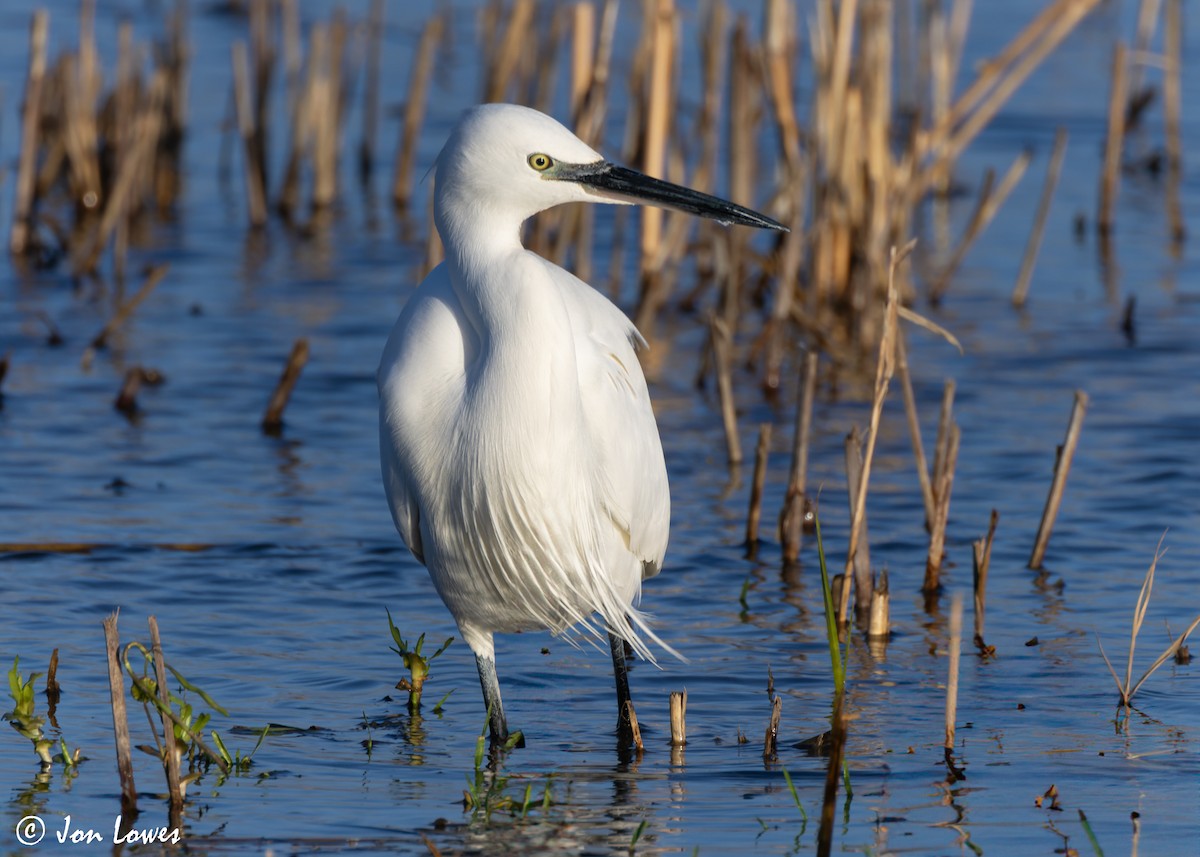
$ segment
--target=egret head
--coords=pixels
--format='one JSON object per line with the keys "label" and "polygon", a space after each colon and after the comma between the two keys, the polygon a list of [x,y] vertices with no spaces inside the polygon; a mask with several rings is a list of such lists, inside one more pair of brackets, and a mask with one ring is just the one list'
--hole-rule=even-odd
{"label": "egret head", "polygon": [[783,230],[780,223],[741,206],[612,164],[554,119],[530,108],[506,104],[486,104],[470,109],[455,127],[436,162],[436,215],[444,238],[453,221],[486,219],[495,229],[516,229],[525,219],[542,210],[565,202],[582,201],[656,205],[685,211],[724,222]]}

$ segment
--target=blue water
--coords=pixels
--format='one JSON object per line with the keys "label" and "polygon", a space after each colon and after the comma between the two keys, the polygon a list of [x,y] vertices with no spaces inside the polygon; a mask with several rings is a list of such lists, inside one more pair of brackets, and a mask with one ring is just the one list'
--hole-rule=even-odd
{"label": "blue water", "polygon": [[[249,752],[266,723],[295,728],[266,738],[248,772],[223,779],[212,769],[190,788],[184,832],[201,853],[429,853],[424,835],[443,853],[608,853],[649,852],[720,854],[813,852],[827,762],[792,745],[828,728],[831,683],[813,541],[806,541],[801,569],[783,574],[773,524],[783,497],[794,414],[793,383],[778,406],[763,402],[752,374],[739,379],[740,426],[748,452],[760,421],[775,424],[759,556],[749,561],[742,547],[750,464],[730,485],[716,395],[693,388],[704,332],[694,319],[676,316],[659,325],[652,388],[672,482],[673,522],[667,569],[646,585],[643,604],[687,663],[639,664],[631,676],[647,751],[627,765],[614,752],[610,663],[605,651],[536,633],[498,639],[498,662],[509,718],[529,742],[505,761],[506,795],[536,804],[523,822],[501,810],[487,824],[462,808],[483,716],[471,653],[459,640],[434,662],[422,715],[410,718],[395,684],[405,673],[388,636],[385,606],[405,633],[439,644],[457,631],[426,576],[393,531],[378,478],[374,370],[388,329],[418,277],[426,221],[420,205],[407,225],[389,209],[387,189],[397,124],[387,111],[379,139],[382,167],[367,198],[352,178],[358,107],[347,117],[342,199],[327,230],[302,239],[275,222],[260,236],[248,237],[238,157],[227,182],[218,173],[232,41],[245,35],[245,22],[194,3],[189,27],[195,51],[184,193],[172,222],[153,225],[133,259],[171,264],[165,280],[86,370],[80,355],[113,308],[112,287],[72,283],[63,271],[25,272],[0,259],[0,354],[12,353],[0,416],[0,595],[0,665],[42,671],[56,647],[63,693],[50,734],[87,756],[77,773],[40,775],[28,741],[6,730],[0,744],[0,840],[6,853],[27,853],[11,831],[28,814],[45,819],[49,849],[66,822],[110,839],[119,804],[101,620],[119,607],[122,641],[147,640],[146,617],[157,616],[168,661],[229,711],[212,722],[232,751]],[[1194,239],[1172,256],[1158,181],[1127,175],[1116,216],[1115,273],[1106,284],[1092,233],[1076,241],[1071,220],[1094,211],[1112,39],[1132,31],[1133,4],[1104,4],[1016,96],[960,163],[957,179],[972,192],[989,165],[1003,171],[1026,145],[1036,153],[1028,173],[960,269],[940,309],[916,305],[963,340],[964,355],[925,332],[909,330],[910,361],[929,450],[944,378],[956,379],[962,442],[949,525],[947,593],[929,613],[919,592],[926,552],[922,507],[899,396],[888,398],[868,503],[872,561],[891,573],[893,638],[882,652],[853,637],[848,661],[850,801],[839,797],[833,847],[857,853],[962,853],[965,843],[991,854],[1047,853],[1065,844],[1090,854],[1080,810],[1107,854],[1131,848],[1130,812],[1140,812],[1140,854],[1175,854],[1198,837],[1200,686],[1195,666],[1166,665],[1142,687],[1125,729],[1117,729],[1114,685],[1097,647],[1097,633],[1122,676],[1134,600],[1162,533],[1167,536],[1133,677],[1200,612],[1200,383],[1200,276]],[[840,568],[848,532],[842,439],[868,419],[862,388],[846,377],[817,397],[809,484],[819,491],[829,562]],[[464,4],[436,81],[417,166],[424,173],[459,111],[479,97],[476,10]],[[30,3],[0,9],[0,152],[8,172],[0,189],[0,224],[9,225]],[[1082,437],[1041,578],[1025,567],[1076,388],[1091,396]],[[1056,126],[1069,129],[1070,148],[1025,311],[1009,302]],[[941,762],[950,593],[968,598],[955,753],[968,778],[949,785]],[[432,4],[389,5],[384,41],[384,105],[403,100],[413,45]],[[999,657],[983,663],[970,646],[970,550],[998,509],[985,635]],[[966,65],[999,49],[1040,4],[976,4]],[[258,419],[296,337],[307,336],[312,353],[277,438],[262,435]],[[932,271],[949,256],[974,203],[967,195],[948,204],[949,242],[940,239],[933,207],[923,212],[919,264]],[[1200,129],[1187,107],[1200,78],[1186,67],[1183,206],[1190,234],[1200,234],[1200,195],[1191,161]],[[166,824],[165,781],[155,759],[136,754],[141,828]],[[107,68],[120,16],[131,14],[140,40],[155,33],[157,14],[102,3],[96,28]],[[141,392],[134,421],[111,408],[126,367],[158,368],[167,383]],[[768,670],[784,703],[778,764],[763,765]],[[689,745],[675,758],[668,747],[668,692],[687,688]],[[50,4],[53,50],[75,43],[74,4]],[[617,69],[627,68],[640,14],[622,7]],[[1130,149],[1160,145],[1161,114],[1154,107]],[[1136,297],[1136,341],[1119,329],[1126,298]],[[610,114],[607,151],[620,152],[623,110]],[[137,706],[129,711],[134,744],[153,743]],[[38,312],[53,318],[66,343],[50,348]],[[699,13],[686,4],[682,34],[692,46]],[[1188,17],[1184,55],[1196,54],[1200,28]],[[330,14],[327,4],[306,3],[305,26]],[[1061,811],[1034,805],[1055,784]],[[83,543],[86,552],[10,548]],[[612,235],[612,211],[599,211],[598,234]],[[758,4],[734,4],[757,27]],[[791,774],[807,823],[783,779]]]}

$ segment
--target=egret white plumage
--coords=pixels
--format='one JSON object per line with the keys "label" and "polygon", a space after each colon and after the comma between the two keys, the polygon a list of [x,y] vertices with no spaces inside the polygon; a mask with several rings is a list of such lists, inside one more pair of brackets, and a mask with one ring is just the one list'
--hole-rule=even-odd
{"label": "egret white plumage", "polygon": [[539,211],[565,202],[642,202],[682,210],[724,222],[779,229],[781,224],[749,209],[611,164],[555,120],[533,109],[492,103],[466,112],[436,159],[434,218],[446,255],[412,295],[390,334],[378,372],[381,458],[386,493],[396,528],[415,557],[424,564],[476,660],[493,742],[508,737],[494,657],[493,634],[545,628],[557,634],[575,625],[595,631],[594,615],[610,638],[621,727],[629,698],[624,642],[645,659],[653,660],[646,638],[666,648],[635,606],[643,580],[660,571],[668,540],[670,499],[661,441],[635,348],[645,343],[629,319],[607,299],[571,274],[521,246],[521,222]]}

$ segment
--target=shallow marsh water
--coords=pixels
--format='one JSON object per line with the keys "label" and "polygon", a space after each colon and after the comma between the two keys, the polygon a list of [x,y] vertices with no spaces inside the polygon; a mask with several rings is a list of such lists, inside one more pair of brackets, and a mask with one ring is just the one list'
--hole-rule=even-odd
{"label": "shallow marsh water", "polygon": [[[0,554],[0,661],[39,671],[58,647],[61,735],[88,758],[75,777],[40,778],[29,744],[13,732],[0,739],[0,840],[6,853],[26,853],[11,831],[22,816],[41,815],[51,833],[34,851],[54,848],[65,817],[110,839],[119,804],[100,620],[120,606],[122,640],[147,639],[145,617],[158,616],[168,660],[230,711],[213,722],[231,748],[248,753],[265,723],[295,727],[262,743],[249,773],[221,780],[212,771],[190,789],[185,828],[194,853],[428,853],[424,835],[443,853],[627,853],[640,826],[639,853],[810,853],[815,847],[826,761],[792,745],[828,728],[831,685],[813,540],[806,541],[801,569],[783,575],[772,526],[783,495],[794,403],[764,404],[747,376],[740,420],[747,450],[760,421],[776,424],[761,551],[750,561],[741,546],[749,469],[731,486],[714,396],[692,389],[702,334],[690,318],[665,319],[656,344],[666,355],[651,382],[672,483],[674,521],[666,571],[646,585],[643,604],[687,663],[638,664],[632,679],[647,752],[628,764],[615,755],[610,664],[605,652],[535,633],[498,639],[498,662],[511,722],[529,742],[505,761],[509,795],[553,798],[524,822],[474,820],[461,806],[483,717],[472,657],[459,640],[434,662],[422,717],[410,717],[394,684],[405,672],[389,645],[385,606],[403,631],[438,643],[457,632],[425,574],[392,531],[378,479],[374,371],[383,341],[413,282],[421,251],[388,210],[384,176],[366,202],[346,169],[343,203],[329,230],[303,241],[274,224],[260,237],[247,237],[240,180],[217,177],[230,41],[244,35],[243,21],[194,8],[193,111],[185,154],[185,192],[174,223],[154,229],[138,258],[171,263],[167,279],[86,372],[80,351],[110,313],[111,299],[56,272],[27,274],[0,260],[0,353],[13,353],[0,414],[0,543],[93,544],[82,554],[32,550]],[[1105,4],[1028,83],[961,162],[958,178],[973,191],[986,165],[1003,169],[1024,146],[1035,147],[1034,165],[959,273],[935,318],[962,339],[966,354],[912,331],[909,357],[929,445],[944,378],[956,378],[962,441],[949,525],[947,595],[928,613],[919,591],[926,549],[921,502],[898,395],[888,400],[868,505],[873,563],[891,571],[894,636],[881,653],[854,637],[848,669],[852,800],[839,798],[835,848],[848,852],[1050,854],[1065,844],[1089,854],[1081,809],[1108,855],[1130,849],[1132,811],[1141,814],[1140,854],[1195,854],[1200,836],[1200,677],[1195,666],[1165,666],[1142,689],[1126,728],[1117,728],[1114,686],[1096,646],[1097,632],[1121,670],[1134,600],[1161,533],[1168,534],[1134,676],[1200,611],[1200,273],[1195,238],[1170,256],[1157,181],[1127,176],[1117,212],[1116,271],[1101,270],[1093,237],[1073,239],[1071,217],[1094,208],[1112,38],[1132,31],[1133,4]],[[986,636],[999,657],[982,663],[964,640],[957,755],[967,779],[948,785],[941,755],[949,594],[970,589],[970,547],[995,507],[1001,515],[992,562]],[[825,545],[836,567],[847,537],[842,436],[868,419],[861,395],[824,390],[817,403],[809,484],[821,488]],[[1043,576],[1025,567],[1075,388],[1092,398]],[[1056,125],[1069,129],[1070,147],[1026,312],[1008,302]],[[0,223],[7,229],[29,3],[0,11],[0,78],[6,94],[0,146],[10,176],[0,188]],[[422,139],[422,172],[459,111],[475,99],[474,17],[465,6],[453,54],[458,72],[441,74]],[[277,438],[263,436],[257,420],[292,341],[303,334],[313,352]],[[412,45],[428,8],[388,6],[385,104],[401,99]],[[1039,4],[976,4],[968,60],[994,54]],[[1186,64],[1183,207],[1191,234],[1200,234],[1200,193],[1191,159],[1200,129],[1189,108],[1200,77]],[[130,422],[111,408],[125,366],[155,366],[168,382],[140,395],[141,414]],[[140,827],[166,824],[162,771],[139,753]],[[784,702],[778,765],[763,766],[768,669]],[[675,758],[667,745],[668,692],[687,688],[689,745]],[[932,270],[947,256],[932,208],[923,227],[922,263]],[[74,4],[52,4],[52,45],[75,44]],[[101,49],[110,49],[118,15],[142,9],[100,6]],[[958,236],[974,202],[966,196],[949,205],[950,234]],[[67,342],[49,348],[36,313],[54,318]],[[1120,331],[1122,304],[1136,296],[1136,340]],[[1184,58],[1200,49],[1200,26],[1188,16]],[[151,741],[139,711],[130,710],[135,744]],[[396,126],[385,122],[380,149],[390,159]],[[1034,806],[1056,784],[1061,811]],[[808,820],[797,809],[781,770],[789,771]],[[636,32],[633,8],[622,10],[624,32]],[[621,117],[616,109],[608,149],[615,152]],[[304,20],[329,14],[324,4],[310,3]],[[697,16],[689,11],[683,35],[690,46]],[[345,145],[357,142],[357,118],[350,117]]]}

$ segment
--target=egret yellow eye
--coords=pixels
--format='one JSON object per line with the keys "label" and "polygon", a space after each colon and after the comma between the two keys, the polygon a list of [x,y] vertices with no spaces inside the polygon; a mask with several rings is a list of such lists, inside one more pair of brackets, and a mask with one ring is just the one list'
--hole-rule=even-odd
{"label": "egret yellow eye", "polygon": [[553,161],[548,155],[541,153],[533,153],[528,158],[528,163],[533,169],[539,172],[543,172],[547,170],[553,165]]}

